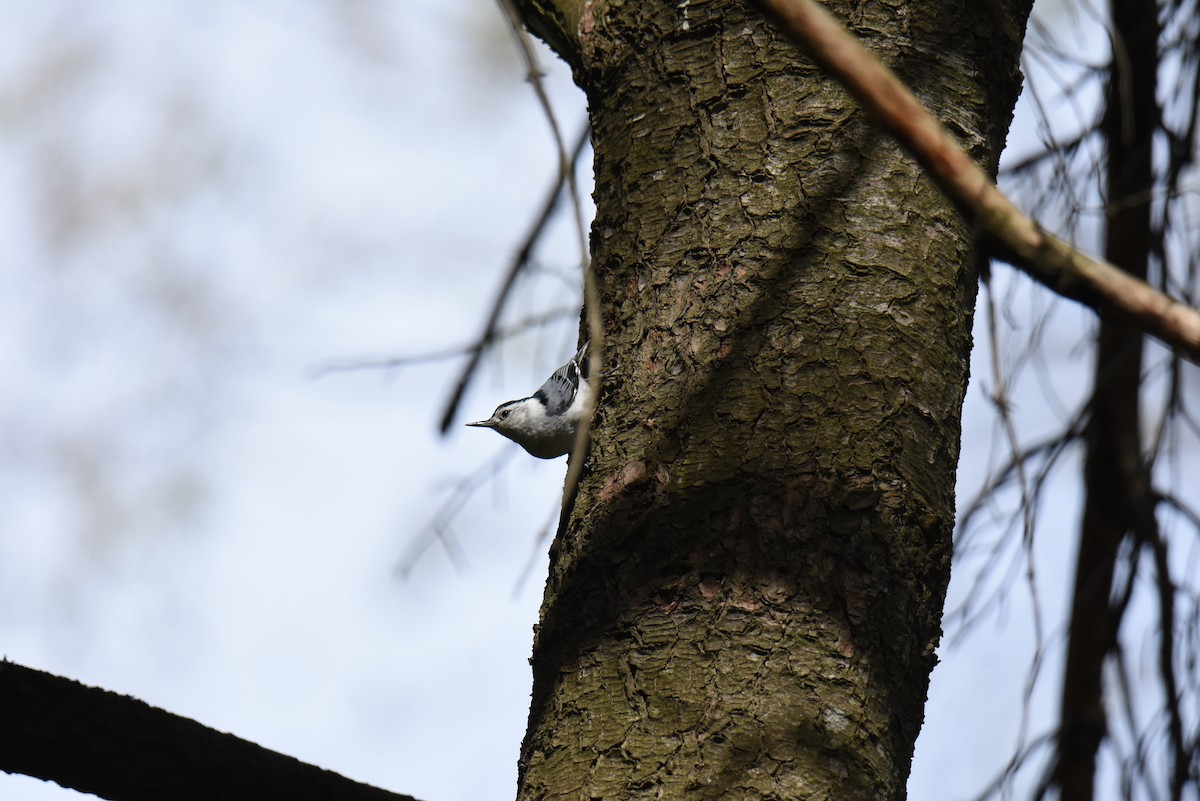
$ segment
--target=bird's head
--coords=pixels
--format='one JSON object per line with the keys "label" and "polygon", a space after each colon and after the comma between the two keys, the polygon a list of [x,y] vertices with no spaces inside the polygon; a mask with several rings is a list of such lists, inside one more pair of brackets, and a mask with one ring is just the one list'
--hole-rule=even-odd
{"label": "bird's head", "polygon": [[544,403],[536,397],[528,397],[504,403],[497,407],[489,419],[466,424],[470,426],[490,428],[507,437],[519,442],[526,436],[539,433],[546,416]]}

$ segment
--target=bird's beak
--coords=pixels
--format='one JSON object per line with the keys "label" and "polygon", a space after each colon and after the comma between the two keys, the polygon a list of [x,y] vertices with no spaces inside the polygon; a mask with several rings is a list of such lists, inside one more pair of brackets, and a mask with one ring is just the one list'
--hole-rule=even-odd
{"label": "bird's beak", "polygon": [[495,425],[491,419],[482,421],[469,422],[465,425],[475,427],[486,427],[490,428]]}

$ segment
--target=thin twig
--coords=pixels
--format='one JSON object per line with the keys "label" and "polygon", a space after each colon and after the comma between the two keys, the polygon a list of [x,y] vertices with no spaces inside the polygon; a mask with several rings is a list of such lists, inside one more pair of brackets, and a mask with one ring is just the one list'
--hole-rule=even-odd
{"label": "thin twig", "polygon": [[497,330],[501,313],[514,288],[517,279],[529,264],[534,247],[539,242],[548,223],[559,203],[565,185],[574,185],[574,167],[590,138],[590,127],[585,125],[574,145],[568,169],[560,171],[543,204],[541,211],[510,264],[504,281],[494,300],[482,333],[470,348],[470,357],[465,365],[446,405],[438,430],[444,435],[453,423],[466,390],[476,371],[484,350],[498,338]]}
{"label": "thin twig", "polygon": [[[318,379],[332,373],[365,370],[389,370],[457,358],[474,352],[478,347],[478,342],[439,350],[405,356],[349,358],[329,361],[312,369],[310,374],[313,379]],[[495,329],[490,338],[491,342],[501,341],[534,328],[577,314],[577,310],[560,308],[536,315],[532,315],[502,329]]]}
{"label": "thin twig", "polygon": [[604,330],[600,315],[599,294],[589,255],[586,226],[584,221],[574,169],[568,161],[557,121],[541,78],[542,74],[532,40],[522,23],[521,15],[512,0],[497,0],[506,13],[512,30],[527,66],[529,78],[550,126],[559,154],[561,170],[565,176],[570,192],[574,214],[584,280],[584,305],[588,338],[590,342],[588,380],[592,388],[588,408],[584,412],[568,462],[568,469],[564,484],[563,500],[559,531],[563,527],[573,505],[576,489],[582,474],[584,456],[588,446],[591,423],[600,391],[603,366]]}
{"label": "thin twig", "polygon": [[555,513],[558,509],[553,509],[543,525],[539,530],[530,548],[526,562],[519,573],[513,589],[513,599],[518,598],[524,586],[525,582],[531,574],[539,556],[544,552],[543,545],[553,532],[552,526],[555,520]]}
{"label": "thin twig", "polygon": [[441,542],[455,569],[461,572],[466,568],[465,556],[451,533],[450,525],[466,503],[483,484],[494,479],[505,467],[517,450],[516,445],[510,444],[488,460],[457,482],[450,495],[419,534],[410,541],[395,566],[394,573],[399,578],[407,578],[423,554],[436,542]]}
{"label": "thin twig", "polygon": [[988,287],[985,291],[987,306],[987,323],[994,385],[993,398],[1011,452],[1021,499],[1022,519],[1022,540],[1025,556],[1025,580],[1029,592],[1034,640],[1034,656],[1031,668],[1027,675],[1019,724],[1016,752],[1023,751],[1029,732],[1033,692],[1044,660],[1046,645],[1042,609],[1037,584],[1034,542],[1035,524],[1035,505],[1025,468],[1025,460],[1013,418],[1001,356],[996,320],[995,297]]}

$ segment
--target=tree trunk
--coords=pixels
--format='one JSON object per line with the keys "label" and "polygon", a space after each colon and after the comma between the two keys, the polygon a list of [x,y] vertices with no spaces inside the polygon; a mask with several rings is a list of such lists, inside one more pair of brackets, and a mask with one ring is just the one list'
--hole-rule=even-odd
{"label": "tree trunk", "polygon": [[[520,766],[519,798],[901,798],[922,716],[949,570],[961,404],[966,384],[976,277],[971,230],[919,169],[750,5],[729,2],[559,3],[529,0],[523,8],[531,27],[562,51],[589,97],[596,150],[596,218],[591,241],[606,334],[603,387],[583,480],[569,522],[556,541],[534,654],[534,695]],[[937,2],[832,6],[994,172],[1018,86],[1016,64],[1029,0],[975,5]]]}
{"label": "tree trunk", "polygon": [[[1098,334],[1091,411],[1086,430],[1085,493],[1062,690],[1056,774],[1063,801],[1090,801],[1095,795],[1096,755],[1107,732],[1102,673],[1104,662],[1116,644],[1121,613],[1110,601],[1122,541],[1141,527],[1145,543],[1155,540],[1144,529],[1154,516],[1148,471],[1144,462],[1140,434],[1140,395],[1145,334],[1135,325],[1118,318],[1102,317]],[[1157,99],[1158,42],[1159,32],[1157,0],[1114,0],[1110,5],[1114,43],[1106,94],[1102,130],[1106,145],[1105,188],[1108,210],[1104,257],[1141,280],[1146,279],[1154,246],[1150,200],[1154,184],[1152,146],[1160,117]]]}

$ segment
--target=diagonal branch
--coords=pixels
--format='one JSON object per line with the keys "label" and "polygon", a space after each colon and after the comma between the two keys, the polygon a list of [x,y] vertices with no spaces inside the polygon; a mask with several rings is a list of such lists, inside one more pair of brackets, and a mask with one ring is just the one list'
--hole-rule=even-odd
{"label": "diagonal branch", "polygon": [[1113,313],[1130,320],[1192,361],[1200,364],[1200,312],[1178,302],[1106,262],[1084,254],[1022,214],[893,73],[879,61],[815,0],[756,0],[822,68],[826,69],[913,155],[947,195],[987,233],[998,255],[1060,295],[1085,303],[1098,311]]}
{"label": "diagonal branch", "polygon": [[566,519],[572,508],[578,483],[581,477],[585,452],[588,446],[590,426],[601,388],[604,330],[600,314],[598,285],[591,265],[586,224],[584,220],[575,175],[574,160],[568,160],[560,130],[544,87],[538,77],[541,72],[531,38],[522,21],[522,16],[514,0],[498,0],[510,20],[511,27],[529,71],[532,85],[544,111],[559,151],[560,171],[565,177],[575,219],[583,276],[584,321],[587,333],[585,339],[591,343],[588,349],[588,373],[592,388],[591,400],[583,413],[568,460],[568,469],[564,483],[564,494],[562,508],[562,520]]}
{"label": "diagonal branch", "polygon": [[533,252],[554,212],[558,207],[564,188],[571,182],[575,166],[590,139],[590,126],[584,125],[570,153],[569,169],[565,166],[559,170],[555,183],[547,194],[541,211],[511,262],[502,287],[497,294],[482,333],[469,350],[469,359],[462,371],[445,409],[439,427],[440,432],[444,434],[452,424],[466,389],[475,372],[484,350],[499,337],[498,329],[501,313],[512,292],[517,279],[529,263]]}
{"label": "diagonal branch", "polygon": [[358,782],[151,706],[142,701],[0,660],[0,770],[51,780],[60,785],[116,801],[148,801],[167,798],[179,801],[196,799],[285,798],[298,800],[339,799],[346,801],[416,801],[409,796],[396,794]]}

